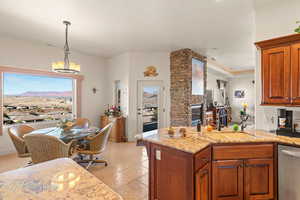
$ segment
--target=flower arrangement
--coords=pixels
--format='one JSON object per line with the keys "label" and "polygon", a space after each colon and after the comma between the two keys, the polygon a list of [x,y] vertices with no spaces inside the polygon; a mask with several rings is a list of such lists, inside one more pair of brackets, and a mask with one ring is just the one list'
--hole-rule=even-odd
{"label": "flower arrangement", "polygon": [[248,107],[248,103],[242,103],[242,108],[243,108],[240,112],[241,115],[245,115]]}
{"label": "flower arrangement", "polygon": [[112,104],[111,108],[108,104],[108,108],[109,109],[105,110],[104,114],[107,116],[112,116],[117,117],[121,116],[121,112],[120,107],[114,106]]}
{"label": "flower arrangement", "polygon": [[[294,30],[295,32],[300,34],[300,25]],[[296,24],[300,24],[300,21],[296,21]]]}

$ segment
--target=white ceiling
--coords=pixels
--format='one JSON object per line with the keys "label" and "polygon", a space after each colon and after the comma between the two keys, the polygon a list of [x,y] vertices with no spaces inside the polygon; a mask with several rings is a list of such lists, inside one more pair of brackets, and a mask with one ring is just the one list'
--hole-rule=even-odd
{"label": "white ceiling", "polygon": [[21,39],[62,47],[64,43],[64,26],[61,20],[70,20],[72,24],[70,31],[70,45],[71,49],[88,54],[106,57],[110,57],[128,51],[169,51],[181,48],[190,48],[207,55],[216,58],[218,62],[234,69],[246,69],[253,68],[255,64],[254,41],[255,30],[253,0],[247,0],[123,0],[0,0],[0,34]]}

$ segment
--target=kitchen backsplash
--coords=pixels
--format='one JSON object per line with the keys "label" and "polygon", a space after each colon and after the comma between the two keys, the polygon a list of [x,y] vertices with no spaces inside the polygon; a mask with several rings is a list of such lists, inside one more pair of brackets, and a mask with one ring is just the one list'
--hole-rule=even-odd
{"label": "kitchen backsplash", "polygon": [[278,107],[258,106],[257,105],[255,113],[256,112],[255,116],[256,116],[255,122],[256,126],[256,129],[260,129],[268,131],[275,130],[276,130],[277,126],[277,111],[279,108],[283,108],[288,110],[292,110],[293,112],[293,123],[297,122],[298,120],[300,123],[300,108],[290,107]]}

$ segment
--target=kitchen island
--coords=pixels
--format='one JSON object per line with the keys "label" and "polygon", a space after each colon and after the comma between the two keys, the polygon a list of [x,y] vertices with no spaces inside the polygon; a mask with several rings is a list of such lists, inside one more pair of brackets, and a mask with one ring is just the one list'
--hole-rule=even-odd
{"label": "kitchen island", "polygon": [[229,130],[208,132],[198,134],[194,128],[187,128],[186,137],[174,138],[170,138],[167,133],[167,129],[161,129],[155,134],[150,134],[142,140],[146,143],[149,159],[149,200],[211,200],[274,200],[278,199],[277,190],[277,145],[281,144],[295,146],[300,146],[300,139],[274,135],[263,131],[254,130],[243,132],[233,132]]}

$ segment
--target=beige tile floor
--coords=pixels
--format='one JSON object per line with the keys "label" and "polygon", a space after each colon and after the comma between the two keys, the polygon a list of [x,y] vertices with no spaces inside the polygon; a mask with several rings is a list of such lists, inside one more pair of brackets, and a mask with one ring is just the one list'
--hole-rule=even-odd
{"label": "beige tile floor", "polygon": [[[148,200],[148,161],[147,154],[145,148],[141,147],[136,147],[135,143],[109,143],[106,151],[102,157],[108,161],[109,165],[106,167],[100,164],[97,164],[90,167],[89,171],[120,194],[125,200]],[[0,156],[0,173],[18,168],[25,166],[29,159],[23,158],[18,158],[16,154],[9,154],[11,155]]]}

